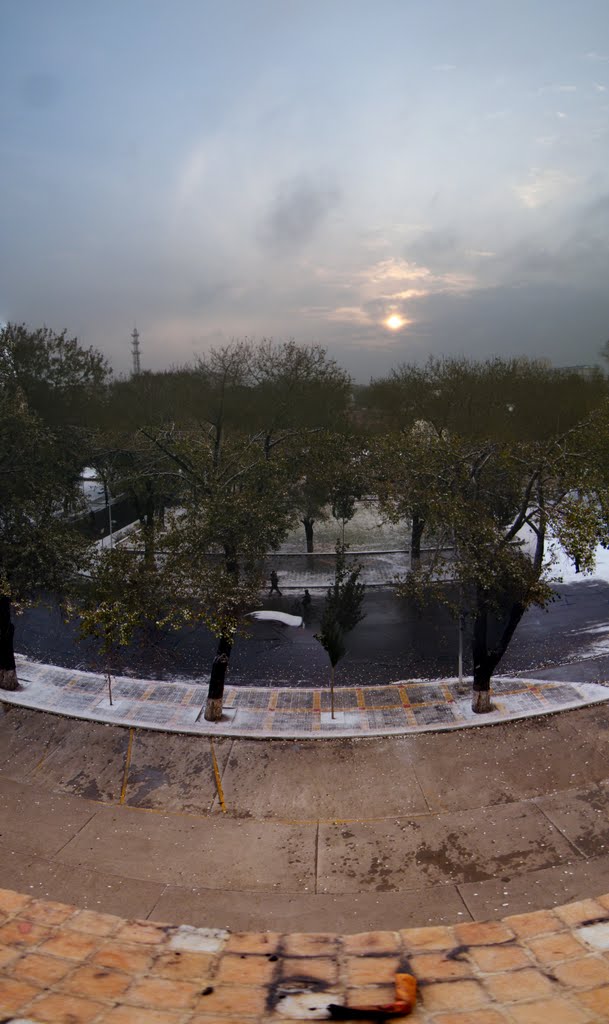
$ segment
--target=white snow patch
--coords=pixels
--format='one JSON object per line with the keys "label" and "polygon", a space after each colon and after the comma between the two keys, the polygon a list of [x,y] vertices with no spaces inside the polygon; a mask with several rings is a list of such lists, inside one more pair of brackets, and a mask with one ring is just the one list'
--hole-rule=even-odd
{"label": "white snow patch", "polygon": [[554,559],[551,569],[552,577],[558,577],[564,583],[582,582],[588,580],[597,580],[609,582],[609,551],[600,545],[597,546],[595,553],[595,566],[591,572],[576,572],[575,565],[555,539],[548,544],[548,553],[551,553]]}
{"label": "white snow patch", "polygon": [[303,617],[278,611],[270,610],[260,610],[248,613],[246,617],[250,617],[258,621],[274,621],[292,627],[300,628],[304,626]]}
{"label": "white snow patch", "polygon": [[172,936],[169,943],[169,947],[174,950],[208,953],[214,953],[221,952],[229,935],[228,931],[219,929],[199,928],[182,924]]}
{"label": "white snow patch", "polygon": [[609,922],[600,922],[593,925],[585,926],[576,930],[575,934],[586,943],[596,949],[605,950],[609,950]]}

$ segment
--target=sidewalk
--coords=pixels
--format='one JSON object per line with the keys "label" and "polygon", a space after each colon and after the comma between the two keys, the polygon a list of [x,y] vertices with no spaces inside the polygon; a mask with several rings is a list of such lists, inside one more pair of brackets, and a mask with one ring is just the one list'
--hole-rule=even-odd
{"label": "sidewalk", "polygon": [[231,686],[225,688],[224,711],[221,722],[194,721],[206,698],[207,687],[195,681],[158,681],[116,677],[112,680],[112,706],[109,700],[107,682],[102,675],[45,665],[18,656],[18,675],[22,688],[17,692],[4,691],[1,698],[5,703],[86,720],[185,734],[262,738],[310,738],[376,736],[450,730],[534,717],[609,700],[609,688],[595,683],[495,678],[492,691],[495,710],[487,715],[475,715],[471,710],[470,684],[459,685],[457,680],[403,681],[368,687],[341,687],[335,689],[335,714],[332,718],[329,689],[250,688]]}
{"label": "sidewalk", "polygon": [[[325,590],[334,583],[335,567],[335,553],[322,552],[309,554],[304,553],[278,552],[266,557],[267,577],[272,567],[278,573],[280,589],[288,591],[297,590],[301,592],[306,588],[311,589]],[[349,552],[349,562],[359,563],[362,567],[360,581],[368,587],[393,585],[397,575],[405,575],[410,567],[410,554],[402,550]]]}

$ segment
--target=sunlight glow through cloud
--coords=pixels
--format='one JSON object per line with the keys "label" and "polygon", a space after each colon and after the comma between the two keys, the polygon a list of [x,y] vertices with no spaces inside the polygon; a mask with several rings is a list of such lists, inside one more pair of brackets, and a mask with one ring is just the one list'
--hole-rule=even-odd
{"label": "sunlight glow through cloud", "polygon": [[396,313],[392,313],[383,321],[384,325],[389,329],[396,332],[406,325],[407,321],[400,315]]}

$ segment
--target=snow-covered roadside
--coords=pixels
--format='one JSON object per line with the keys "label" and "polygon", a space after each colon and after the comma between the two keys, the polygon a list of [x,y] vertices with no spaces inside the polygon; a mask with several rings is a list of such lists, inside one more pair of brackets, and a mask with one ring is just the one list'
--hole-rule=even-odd
{"label": "snow-covered roadside", "polygon": [[556,541],[551,541],[548,547],[548,551],[553,557],[553,562],[551,568],[551,575],[565,584],[590,580],[609,582],[609,551],[600,545],[597,546],[595,554],[595,566],[591,573],[577,572],[573,562]]}
{"label": "snow-covered roadside", "polygon": [[[546,545],[544,564],[547,568],[547,576],[554,582],[568,584],[593,580],[609,582],[609,551],[599,544],[595,551],[595,567],[591,572],[577,571],[574,563],[554,537],[549,535]],[[535,544],[535,536],[530,526],[526,525],[519,532],[517,536],[524,549],[532,558]]]}

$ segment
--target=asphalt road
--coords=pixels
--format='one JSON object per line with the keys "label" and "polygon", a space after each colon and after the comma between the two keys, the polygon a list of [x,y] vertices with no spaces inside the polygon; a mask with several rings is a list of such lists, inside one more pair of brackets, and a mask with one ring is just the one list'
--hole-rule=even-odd
{"label": "asphalt road", "polygon": [[[337,668],[336,685],[380,684],[401,678],[457,675],[457,627],[444,608],[434,606],[421,613],[386,588],[370,588],[364,601],[365,618],[347,638],[348,654]],[[502,674],[525,672],[544,673],[580,660],[588,667],[587,680],[606,677],[609,666],[609,583],[584,581],[558,587],[556,600],[545,610],[529,609],[498,669]],[[251,627],[251,636],[237,640],[231,659],[230,681],[240,685],[276,685],[311,686],[327,682],[328,666],[325,653],[314,638],[324,598],[317,593],[313,598],[310,618],[304,631],[262,622]],[[121,652],[113,670],[122,674],[156,678],[207,676],[215,648],[215,640],[204,628],[167,634],[159,643],[144,639]],[[79,642],[77,625],[65,624],[54,601],[26,610],[16,621],[16,650],[37,659],[66,666],[101,670],[105,665],[90,642]],[[294,611],[294,595],[262,600],[264,607]],[[465,672],[471,671],[471,661],[466,643]],[[603,639],[607,647],[607,656],[603,662]]]}

